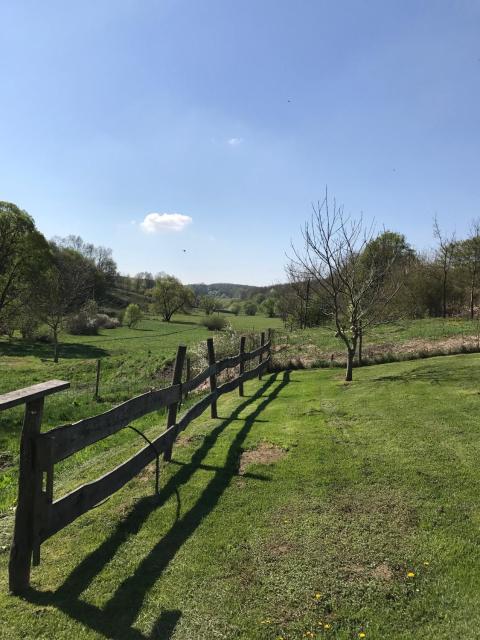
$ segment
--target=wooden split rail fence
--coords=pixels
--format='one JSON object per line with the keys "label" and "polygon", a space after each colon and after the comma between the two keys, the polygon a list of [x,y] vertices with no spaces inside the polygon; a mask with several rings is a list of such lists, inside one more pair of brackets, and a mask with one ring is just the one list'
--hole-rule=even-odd
{"label": "wooden split rail fence", "polygon": [[[139,395],[101,414],[41,433],[42,416],[45,397],[68,388],[69,382],[54,380],[0,396],[0,411],[24,403],[25,410],[20,449],[18,497],[9,567],[9,588],[14,593],[20,593],[29,588],[31,564],[37,565],[40,560],[40,544],[121,488],[153,460],[157,459],[157,491],[158,487],[158,456],[162,452],[165,460],[170,460],[175,439],[189,424],[210,406],[212,418],[217,418],[217,401],[220,396],[238,388],[242,397],[244,382],[261,375],[268,367],[271,354],[271,331],[267,338],[261,333],[261,346],[251,351],[245,352],[245,338],[241,337],[239,354],[216,362],[213,339],[207,339],[209,367],[191,379],[182,382],[186,353],[186,346],[178,346],[171,386]],[[55,464],[94,443],[111,435],[128,426],[133,421],[161,408],[168,408],[166,430],[134,455],[111,471],[93,481],[84,484],[57,500],[53,500],[53,484]],[[210,393],[198,401],[178,420],[177,414],[183,398],[209,379]],[[224,370],[239,367],[239,375],[217,387],[217,377]],[[245,363],[258,358],[258,364],[251,370],[245,371]]]}

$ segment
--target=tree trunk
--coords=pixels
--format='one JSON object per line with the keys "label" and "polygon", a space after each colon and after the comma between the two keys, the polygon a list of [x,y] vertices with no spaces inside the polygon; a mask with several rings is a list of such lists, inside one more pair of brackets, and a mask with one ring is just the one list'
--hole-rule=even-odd
{"label": "tree trunk", "polygon": [[355,349],[350,349],[350,347],[347,351],[347,367],[346,372],[345,381],[352,381],[353,377],[353,365],[355,353]]}
{"label": "tree trunk", "polygon": [[475,271],[474,273],[471,280],[470,293],[470,319],[473,320],[474,318],[474,313],[475,291],[475,284],[476,276]]}
{"label": "tree trunk", "polygon": [[58,363],[59,358],[58,357],[58,350],[59,346],[58,343],[58,335],[56,329],[53,333],[54,345],[54,363]]}
{"label": "tree trunk", "polygon": [[445,272],[443,281],[442,300],[442,305],[443,309],[442,310],[444,320],[447,316],[447,276]]}
{"label": "tree trunk", "polygon": [[363,363],[362,359],[363,339],[363,332],[362,328],[360,328],[359,333],[358,352],[358,363],[361,367]]}

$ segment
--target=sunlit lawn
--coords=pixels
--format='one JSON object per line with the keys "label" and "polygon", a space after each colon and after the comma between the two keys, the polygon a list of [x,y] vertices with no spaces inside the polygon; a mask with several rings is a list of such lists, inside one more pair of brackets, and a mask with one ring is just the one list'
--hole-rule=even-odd
{"label": "sunlit lawn", "polygon": [[[1,556],[0,638],[96,638],[253,639],[334,638],[417,639],[478,638],[480,618],[479,474],[480,357],[471,354],[356,369],[354,383],[345,386],[338,370],[299,371],[247,383],[245,400],[233,394],[221,399],[218,420],[203,418],[195,422],[174,452],[174,461],[162,470],[162,493],[158,502],[153,497],[153,470],[130,483],[126,488],[43,545],[41,566],[33,572],[33,590],[24,600],[5,595],[7,554]],[[56,479],[59,494],[94,471],[109,467],[104,452],[96,451]],[[238,475],[241,453],[265,443],[279,447],[275,463],[252,462]],[[142,424],[149,434],[160,428],[154,418]],[[139,443],[117,443],[122,455]],[[120,451],[110,453],[112,465]]]}

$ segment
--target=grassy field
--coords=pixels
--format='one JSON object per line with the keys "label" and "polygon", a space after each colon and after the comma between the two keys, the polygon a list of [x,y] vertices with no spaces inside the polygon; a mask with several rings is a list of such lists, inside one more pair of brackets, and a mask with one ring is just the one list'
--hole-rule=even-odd
{"label": "grassy field", "polygon": [[[429,318],[425,319],[397,321],[373,327],[365,333],[363,348],[366,361],[377,362],[386,359],[396,360],[404,356],[408,359],[419,354],[437,351],[459,353],[465,348],[471,351],[477,349],[480,342],[480,323],[476,320],[472,321],[460,318]],[[289,331],[279,330],[276,341],[282,347],[277,357],[280,363],[298,363],[307,366],[317,366],[329,362],[332,354],[336,362],[342,362],[345,357],[345,348],[343,342],[335,336],[335,330],[330,326],[309,329]]]}
{"label": "grassy field", "polygon": [[[480,614],[479,475],[480,356],[466,355],[368,367],[357,370],[353,384],[344,384],[338,369],[278,373],[246,385],[246,399],[230,394],[219,402],[219,420],[203,418],[195,422],[175,448],[173,462],[162,469],[162,495],[153,498],[154,470],[149,469],[112,498],[42,545],[42,565],[33,571],[33,588],[24,600],[6,595],[7,549],[0,557],[0,639],[40,638],[193,639],[218,638],[255,640],[315,638],[444,639],[455,637],[472,640],[479,637]],[[61,471],[56,480],[58,494],[114,461],[119,451],[105,461],[105,451],[92,449],[92,457]],[[140,424],[149,433],[159,429],[154,416]],[[122,456],[139,442],[118,443]],[[0,520],[5,533],[11,528],[11,514]]]}
{"label": "grassy field", "polygon": [[[154,387],[167,386],[171,380],[171,372],[168,365],[172,362],[179,344],[184,344],[191,348],[213,334],[199,324],[203,316],[179,314],[169,323],[162,322],[159,318],[146,317],[135,330],[124,327],[111,330],[102,329],[98,336],[82,336],[62,335],[59,364],[52,362],[52,345],[37,343],[26,343],[19,338],[11,340],[0,339],[0,393],[9,391],[54,378],[71,381],[72,389],[51,397],[46,404],[43,425],[44,430],[84,417],[102,412],[111,406]],[[17,464],[23,407],[0,415],[0,513],[4,513],[13,505],[16,498]],[[228,318],[238,331],[262,331],[271,326],[279,326],[281,321],[260,316],[232,316]],[[97,358],[102,359],[101,370],[100,399],[94,399]],[[120,440],[133,441],[136,437],[126,433],[121,435]]]}

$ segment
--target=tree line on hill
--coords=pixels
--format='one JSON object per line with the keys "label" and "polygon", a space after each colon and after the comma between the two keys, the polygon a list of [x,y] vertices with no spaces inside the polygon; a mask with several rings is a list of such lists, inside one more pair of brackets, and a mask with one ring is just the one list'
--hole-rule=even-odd
{"label": "tree line on hill", "polygon": [[[433,227],[434,251],[417,252],[401,233],[386,231],[376,234],[359,219],[350,219],[335,202],[330,203],[327,196],[314,208],[312,218],[303,227],[303,244],[293,248],[287,267],[287,282],[266,287],[258,287],[225,283],[183,285],[173,274],[141,272],[134,276],[120,275],[110,249],[93,245],[76,236],[47,240],[37,229],[32,217],[12,203],[0,202],[0,333],[11,335],[17,329],[25,339],[48,337],[54,344],[54,358],[58,359],[59,334],[65,327],[72,333],[95,333],[99,327],[113,328],[119,325],[125,313],[125,324],[134,328],[147,308],[158,314],[168,323],[176,312],[199,308],[206,315],[205,326],[219,330],[225,322],[218,320],[219,314],[262,313],[270,317],[280,317],[287,328],[309,328],[333,322],[337,335],[344,342],[347,352],[347,377],[351,377],[354,354],[361,360],[363,337],[371,325],[397,318],[412,318],[465,315],[473,319],[478,316],[480,264],[480,220],[473,221],[468,236],[462,239],[444,233],[435,219]],[[43,336],[40,327],[47,328],[49,336]]]}

